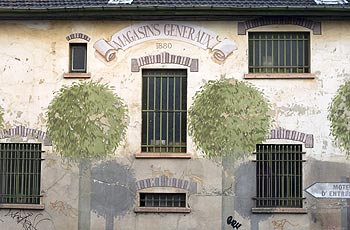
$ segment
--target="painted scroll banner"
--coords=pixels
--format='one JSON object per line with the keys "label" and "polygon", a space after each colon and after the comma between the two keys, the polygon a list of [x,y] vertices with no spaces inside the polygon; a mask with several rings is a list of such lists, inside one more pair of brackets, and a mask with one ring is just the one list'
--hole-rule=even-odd
{"label": "painted scroll banner", "polygon": [[116,54],[119,49],[125,50],[135,45],[151,40],[168,39],[181,41],[192,44],[203,49],[209,49],[212,53],[214,59],[222,63],[233,51],[237,49],[237,45],[231,40],[226,38],[221,41],[219,40],[217,35],[213,32],[204,28],[185,23],[177,22],[152,22],[148,23],[141,23],[132,25],[114,34],[109,42],[107,40],[101,39],[95,42],[94,47],[98,53],[102,55],[108,63],[116,58]]}
{"label": "painted scroll banner", "polygon": [[213,53],[213,57],[217,60],[221,62],[223,62],[227,57],[229,55],[235,50],[237,49],[237,47],[235,43],[228,39],[224,39],[224,40],[216,45],[212,48]]}
{"label": "painted scroll banner", "polygon": [[114,60],[116,57],[116,49],[107,42],[105,40],[101,39],[96,42],[95,41],[94,47],[98,52],[99,53],[104,57],[107,62]]}

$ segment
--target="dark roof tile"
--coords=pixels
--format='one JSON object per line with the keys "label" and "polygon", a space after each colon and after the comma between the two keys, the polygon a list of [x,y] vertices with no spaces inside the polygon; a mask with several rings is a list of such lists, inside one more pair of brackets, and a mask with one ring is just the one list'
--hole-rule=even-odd
{"label": "dark roof tile", "polygon": [[[71,8],[94,7],[111,7],[121,5],[126,7],[131,6],[195,6],[232,7],[323,7],[326,5],[319,5],[313,0],[135,0],[130,4],[108,4],[108,0],[35,0],[31,1],[27,0],[0,0],[0,8],[21,8],[25,9],[30,8]],[[345,4],[327,5],[330,7],[349,7],[349,3]]]}

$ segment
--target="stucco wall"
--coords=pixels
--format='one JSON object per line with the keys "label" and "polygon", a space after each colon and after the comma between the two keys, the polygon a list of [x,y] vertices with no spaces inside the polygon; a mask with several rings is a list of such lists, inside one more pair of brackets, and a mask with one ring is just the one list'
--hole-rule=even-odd
{"label": "stucco wall", "polygon": [[[131,59],[149,55],[155,55],[165,51],[172,54],[199,59],[199,72],[188,72],[188,108],[192,103],[192,97],[206,81],[219,79],[223,76],[242,80],[248,72],[248,54],[247,49],[248,39],[246,35],[237,35],[237,22],[187,22],[213,31],[222,39],[227,38],[235,42],[238,48],[222,63],[215,62],[209,51],[185,42],[173,40],[151,40],[117,52],[117,59],[107,63],[93,48],[93,43],[102,38],[108,40],[114,34],[129,25],[140,22],[124,21],[2,21],[0,25],[0,105],[4,110],[5,129],[9,129],[19,125],[46,131],[46,122],[45,113],[56,92],[64,85],[68,85],[79,80],[63,78],[63,74],[68,72],[69,60],[69,43],[66,39],[67,35],[77,32],[83,33],[91,37],[88,47],[88,70],[91,74],[91,80],[103,82],[115,87],[115,91],[124,101],[128,107],[129,121],[125,140],[115,153],[115,157],[94,163],[93,167],[98,167],[107,161],[118,167],[122,165],[128,168],[128,175],[136,181],[164,176],[187,180],[196,183],[197,189],[189,195],[190,214],[148,214],[134,213],[133,209],[136,205],[136,199],[126,210],[122,210],[114,220],[115,229],[135,230],[140,229],[206,229],[221,229],[222,198],[222,190],[221,186],[222,168],[221,164],[205,158],[196,148],[189,135],[187,141],[188,152],[193,159],[135,159],[134,155],[141,152],[141,72],[131,72]],[[314,35],[310,32],[311,46],[311,73],[315,74],[315,79],[255,79],[247,80],[263,92],[271,104],[273,122],[272,129],[280,127],[314,135],[314,148],[304,148],[306,162],[304,166],[304,188],[317,181],[340,181],[342,177],[349,175],[349,165],[343,151],[336,147],[330,134],[330,123],[327,119],[329,105],[338,88],[349,76],[350,23],[341,21],[322,21],[322,35]],[[44,211],[0,210],[0,229],[77,229],[78,203],[79,192],[78,187],[79,172],[76,165],[68,165],[51,147],[45,146],[45,160],[42,165],[42,187]],[[236,163],[233,177],[235,194],[232,215],[242,225],[239,229],[273,229],[277,230],[308,229],[342,229],[340,214],[344,204],[335,200],[317,200],[306,194],[305,207],[309,213],[300,215],[286,214],[251,214],[251,209],[254,205],[251,199],[255,194],[255,172],[254,164],[249,162],[253,157],[245,161]],[[257,27],[253,31],[310,31],[303,27],[287,25]],[[91,211],[91,229],[105,229],[106,221],[101,211]],[[172,64],[152,64],[142,68],[188,68],[180,65]],[[172,49],[157,49],[156,43],[172,43]],[[282,140],[267,140],[267,143],[288,143],[294,141]],[[28,222],[22,222],[16,219],[18,215],[27,216]],[[124,201],[125,197],[121,196],[115,200]],[[22,138],[16,138],[21,141],[32,141]],[[107,192],[107,196],[115,196]],[[227,225],[225,229],[233,229]]]}

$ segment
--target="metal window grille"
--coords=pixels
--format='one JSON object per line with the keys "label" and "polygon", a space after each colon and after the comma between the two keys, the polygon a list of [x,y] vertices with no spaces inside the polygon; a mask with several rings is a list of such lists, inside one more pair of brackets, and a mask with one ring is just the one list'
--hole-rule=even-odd
{"label": "metal window grille", "polygon": [[87,70],[87,47],[86,43],[70,43],[70,72],[84,72],[84,74]]}
{"label": "metal window grille", "polygon": [[310,34],[307,32],[250,32],[248,36],[249,38],[249,73],[310,73]]}
{"label": "metal window grille", "polygon": [[302,161],[303,163],[302,154],[302,145],[284,144],[258,144],[256,147],[256,159],[257,163],[256,168],[257,195],[256,200],[256,207],[285,207],[302,208]]}
{"label": "metal window grille", "polygon": [[40,204],[40,194],[41,172],[41,156],[42,152],[40,143],[0,143],[0,204]]}
{"label": "metal window grille", "polygon": [[152,70],[147,69],[142,71],[142,141],[141,146],[142,152],[186,152],[187,106],[187,70],[174,69]]}
{"label": "metal window grille", "polygon": [[184,193],[140,193],[140,207],[186,207],[186,194]]}

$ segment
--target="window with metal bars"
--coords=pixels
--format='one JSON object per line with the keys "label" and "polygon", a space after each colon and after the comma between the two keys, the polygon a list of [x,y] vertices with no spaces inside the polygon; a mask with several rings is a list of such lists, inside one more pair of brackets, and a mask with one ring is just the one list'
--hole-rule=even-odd
{"label": "window with metal bars", "polygon": [[87,44],[85,43],[70,43],[70,72],[75,73],[86,73],[87,71]]}
{"label": "window with metal bars", "polygon": [[142,152],[165,152],[182,153],[186,152],[187,118],[187,71],[180,69],[146,69],[142,71],[142,139],[141,148]]}
{"label": "window with metal bars", "polygon": [[310,73],[310,36],[309,32],[250,32],[248,36],[249,44],[249,73]]}
{"label": "window with metal bars", "polygon": [[302,145],[296,144],[258,144],[256,147],[256,183],[257,188],[256,207],[270,207],[279,207],[302,208],[302,184],[303,180],[302,173],[302,165],[303,161],[302,156]]}
{"label": "window with metal bars", "polygon": [[41,156],[42,152],[40,143],[0,143],[0,204],[40,204],[41,168]]}
{"label": "window with metal bars", "polygon": [[186,207],[186,193],[140,193],[140,207]]}

